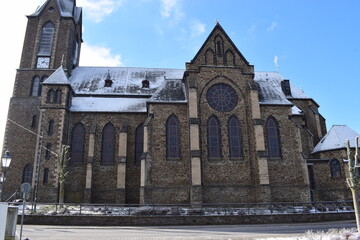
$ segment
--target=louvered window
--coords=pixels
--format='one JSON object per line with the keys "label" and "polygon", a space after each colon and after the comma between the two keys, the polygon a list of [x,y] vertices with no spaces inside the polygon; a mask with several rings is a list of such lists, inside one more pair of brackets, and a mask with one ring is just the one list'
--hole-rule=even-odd
{"label": "louvered window", "polygon": [[53,24],[54,23],[49,22],[45,24],[41,31],[41,35],[39,48],[38,55],[45,56],[50,56],[51,54],[51,50],[54,36],[55,28]]}
{"label": "louvered window", "polygon": [[239,158],[243,156],[242,145],[242,141],[241,136],[242,138],[240,122],[239,123],[239,119],[233,116],[229,118],[228,125],[228,132],[229,150],[230,158]]}
{"label": "louvered window", "polygon": [[74,163],[81,163],[83,162],[84,152],[84,144],[85,132],[85,128],[83,124],[81,123],[77,123],[73,128],[72,133],[71,152],[71,162]]}
{"label": "louvered window", "polygon": [[102,144],[102,153],[101,164],[104,165],[111,165],[114,163],[115,147],[115,130],[114,126],[110,123],[109,123],[105,125],[103,129]]}
{"label": "louvered window", "polygon": [[207,140],[208,138],[208,154],[209,158],[220,158],[222,157],[221,144],[221,134],[220,123],[217,117],[213,116],[211,116],[208,120],[207,131],[208,135]]}
{"label": "louvered window", "polygon": [[168,118],[166,126],[167,146],[167,158],[179,158],[180,156],[180,138],[179,129],[180,127],[178,118],[174,115],[172,115]]}

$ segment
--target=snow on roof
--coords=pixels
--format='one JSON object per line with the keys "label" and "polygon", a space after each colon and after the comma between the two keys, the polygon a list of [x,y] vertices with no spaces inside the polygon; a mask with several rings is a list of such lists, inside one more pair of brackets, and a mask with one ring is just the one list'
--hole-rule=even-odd
{"label": "snow on roof", "polygon": [[283,92],[281,86],[281,82],[286,79],[282,75],[277,72],[255,72],[254,80],[257,85],[259,89],[259,98],[260,104],[289,104],[293,104],[287,99],[309,99],[309,97],[300,89],[290,83],[291,93],[291,98],[289,97],[287,98]]}
{"label": "snow on roof", "polygon": [[[151,96],[164,81],[166,79],[183,79],[184,70],[180,69],[167,69],[145,68],[114,67],[78,67],[73,70],[69,80],[76,94],[105,95],[140,95]],[[108,73],[113,83],[111,87],[104,87],[106,77],[107,79]],[[143,81],[145,80],[149,81],[149,88],[143,88]]]}
{"label": "snow on roof", "polygon": [[146,102],[149,98],[117,98],[95,97],[73,97],[71,106],[70,111],[75,112],[146,112],[147,110],[146,106]]}
{"label": "snow on roof", "polygon": [[150,101],[148,102],[186,102],[185,86],[184,85],[181,80],[165,80],[163,83],[153,95]]}
{"label": "snow on roof", "polygon": [[334,125],[315,147],[312,152],[313,153],[338,149],[346,148],[346,141],[349,140],[350,142],[350,147],[355,147],[355,138],[360,135],[356,132],[350,128],[345,125]]}
{"label": "snow on roof", "polygon": [[303,115],[303,111],[296,106],[294,105],[292,108],[292,114],[295,115]]}
{"label": "snow on roof", "polygon": [[62,66],[60,66],[57,70],[48,77],[43,83],[44,84],[49,84],[66,85],[70,85],[70,83],[66,74]]}

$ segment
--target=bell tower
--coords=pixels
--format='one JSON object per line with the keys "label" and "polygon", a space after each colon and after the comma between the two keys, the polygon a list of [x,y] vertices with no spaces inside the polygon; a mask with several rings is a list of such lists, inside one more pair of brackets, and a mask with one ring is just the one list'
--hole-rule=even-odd
{"label": "bell tower", "polygon": [[21,184],[28,181],[34,189],[34,180],[41,184],[40,177],[36,168],[36,162],[41,160],[44,156],[38,153],[43,153],[46,151],[37,151],[37,141],[41,133],[40,129],[41,121],[39,107],[41,103],[42,83],[50,76],[62,65],[65,72],[70,73],[74,68],[78,66],[82,39],[82,9],[76,6],[76,0],[47,0],[35,12],[27,16],[28,20],[19,68],[17,70],[14,87],[13,95],[10,102],[3,149],[8,149],[11,153],[13,157],[13,164],[10,166],[7,180],[4,186],[2,198],[5,199],[18,189]]}

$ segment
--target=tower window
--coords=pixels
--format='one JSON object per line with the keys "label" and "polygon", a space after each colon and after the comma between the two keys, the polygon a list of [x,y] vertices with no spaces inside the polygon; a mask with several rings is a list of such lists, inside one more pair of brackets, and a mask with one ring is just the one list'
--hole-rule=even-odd
{"label": "tower window", "polygon": [[31,96],[40,96],[41,94],[41,89],[40,78],[39,76],[35,76],[32,81],[31,94]]}
{"label": "tower window", "polygon": [[23,174],[22,183],[27,183],[31,184],[32,180],[32,167],[29,163],[28,165],[26,165],[23,171]]}
{"label": "tower window", "polygon": [[37,116],[35,115],[33,115],[32,118],[31,128],[35,128],[36,126],[37,120]]}
{"label": "tower window", "polygon": [[54,120],[50,120],[48,123],[48,135],[51,136],[54,132]]}
{"label": "tower window", "polygon": [[59,89],[57,89],[55,93],[55,97],[54,95],[55,98],[54,103],[61,104],[62,96],[62,91]]}
{"label": "tower window", "polygon": [[41,31],[40,43],[38,53],[38,55],[46,56],[50,56],[51,54],[51,50],[54,36],[55,28],[53,23],[49,22],[45,24]]}
{"label": "tower window", "polygon": [[49,160],[51,157],[51,152],[52,144],[51,143],[47,143],[45,151],[45,160]]}

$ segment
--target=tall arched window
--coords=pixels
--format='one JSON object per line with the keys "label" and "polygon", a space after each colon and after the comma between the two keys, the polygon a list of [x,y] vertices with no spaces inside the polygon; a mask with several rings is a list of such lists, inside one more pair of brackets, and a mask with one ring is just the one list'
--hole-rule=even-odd
{"label": "tall arched window", "polygon": [[228,132],[229,150],[230,158],[239,158],[243,156],[242,141],[242,135],[240,121],[234,116],[233,116],[229,118],[228,123]]}
{"label": "tall arched window", "polygon": [[166,128],[167,148],[167,158],[179,158],[180,156],[180,131],[179,133],[180,128],[180,124],[178,119],[175,115],[171,115],[167,120],[166,124]]}
{"label": "tall arched window", "polygon": [[270,158],[281,158],[281,153],[280,138],[278,126],[276,119],[272,117],[269,117],[266,123],[267,141],[268,149],[268,153]]}
{"label": "tall arched window", "polygon": [[330,161],[330,165],[331,177],[341,177],[341,167],[339,161],[337,159],[333,159]]}
{"label": "tall arched window", "polygon": [[41,90],[39,90],[41,86],[40,81],[40,77],[38,76],[34,76],[32,81],[31,96],[40,96]]}
{"label": "tall arched window", "polygon": [[103,130],[102,143],[102,151],[101,164],[104,165],[111,165],[114,163],[115,149],[115,130],[114,126],[110,123],[108,123],[104,126]]}
{"label": "tall arched window", "polygon": [[71,148],[71,163],[81,163],[83,162],[84,154],[84,146],[85,132],[85,128],[83,124],[82,123],[78,123],[73,127],[72,131]]}
{"label": "tall arched window", "polygon": [[54,99],[55,97],[54,103],[61,104],[62,95],[62,91],[59,89],[58,88],[55,92]]}
{"label": "tall arched window", "polygon": [[27,183],[31,184],[32,182],[32,166],[29,164],[25,166],[23,170],[23,174],[22,183]]}
{"label": "tall arched window", "polygon": [[45,102],[49,103],[52,103],[54,99],[54,96],[55,94],[53,89],[49,89],[51,90],[48,90],[47,95],[47,101]]}
{"label": "tall arched window", "polygon": [[53,23],[49,22],[45,24],[41,31],[40,43],[38,51],[38,55],[46,56],[50,56],[51,54],[51,50],[54,36],[55,28]]}
{"label": "tall arched window", "polygon": [[142,123],[136,128],[135,139],[135,162],[134,160],[135,165],[139,165],[141,162],[141,157],[143,153],[144,141],[144,128]]}
{"label": "tall arched window", "polygon": [[45,149],[45,160],[49,160],[51,157],[51,153],[52,149],[51,151],[52,145],[51,143],[47,143]]}
{"label": "tall arched window", "polygon": [[220,158],[222,157],[221,144],[221,134],[220,123],[217,117],[216,116],[212,116],[208,119],[207,126],[207,131],[208,137],[207,135],[208,143],[208,157],[211,158]]}

